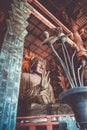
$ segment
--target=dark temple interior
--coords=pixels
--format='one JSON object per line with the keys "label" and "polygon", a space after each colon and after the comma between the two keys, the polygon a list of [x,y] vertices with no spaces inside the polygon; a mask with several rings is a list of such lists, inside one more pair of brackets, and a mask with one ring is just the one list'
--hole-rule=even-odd
{"label": "dark temple interior", "polygon": [[[69,105],[62,103],[59,97],[61,93],[66,91],[72,87],[75,83],[75,87],[79,86],[83,86],[87,87],[87,0],[4,0],[0,2],[0,91],[1,89],[0,96],[0,120],[1,124],[0,126],[0,130],[41,130],[39,129],[46,130],[67,130],[62,127],[60,127],[58,119],[61,117],[66,117],[69,115],[74,121],[74,113],[72,109]],[[35,95],[37,97],[34,99],[32,99],[32,94],[35,90],[30,87],[30,83],[24,88],[22,81],[28,79],[22,79],[22,74],[27,73],[31,73],[31,64],[34,59],[40,57],[46,61],[46,71],[49,72],[49,78],[48,78],[47,74],[44,76],[47,76],[47,81],[50,77],[50,83],[52,87],[55,99],[55,103],[49,102],[50,103],[45,102],[48,97],[48,90],[42,97]],[[62,32],[60,37],[56,29],[62,27]],[[81,126],[81,130],[86,130],[87,126],[87,119],[85,125]],[[65,63],[67,68],[71,71],[69,72],[65,69],[63,63]],[[44,45],[43,42],[47,37],[47,41]],[[58,57],[59,54],[62,60],[62,63]],[[31,98],[27,96],[27,93],[30,94]],[[33,73],[39,74],[36,70]],[[50,38],[53,38],[54,42],[51,41]],[[37,82],[37,77],[33,80]],[[80,130],[78,127],[74,130]],[[52,49],[51,42],[54,47]],[[31,77],[28,77],[30,82]],[[59,39],[55,40],[55,37]],[[40,78],[42,77],[39,73]],[[38,92],[44,91],[45,89]],[[66,35],[68,37],[66,40]],[[41,102],[43,98],[43,103]],[[84,111],[87,113],[87,110]],[[62,39],[64,35],[64,39]],[[37,89],[37,85],[35,89]],[[87,97],[85,94],[85,98]],[[37,101],[39,98],[39,102]],[[67,127],[68,130],[70,129]],[[55,52],[56,51],[58,55]],[[24,83],[27,84],[27,82]]]}

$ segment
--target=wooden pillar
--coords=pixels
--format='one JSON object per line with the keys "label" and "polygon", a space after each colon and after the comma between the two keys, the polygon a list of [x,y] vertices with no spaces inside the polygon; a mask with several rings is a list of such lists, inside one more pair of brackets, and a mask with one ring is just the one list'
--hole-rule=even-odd
{"label": "wooden pillar", "polygon": [[0,130],[15,130],[16,120],[17,109],[19,93],[20,80],[21,74],[21,69],[23,52],[24,44],[24,39],[27,33],[26,28],[27,23],[26,21],[29,16],[25,12],[25,11],[27,12],[28,11],[28,7],[26,5],[27,3],[14,0],[14,2],[11,6],[12,8],[9,12],[9,19],[7,19],[7,29],[6,33],[2,47],[0,55]]}
{"label": "wooden pillar", "polygon": [[47,117],[48,121],[47,119],[47,130],[52,130],[51,118],[52,117]]}
{"label": "wooden pillar", "polygon": [[53,130],[52,125],[47,125],[47,130]]}
{"label": "wooden pillar", "polygon": [[31,125],[30,127],[29,125],[29,130],[36,130],[36,126],[35,125]]}

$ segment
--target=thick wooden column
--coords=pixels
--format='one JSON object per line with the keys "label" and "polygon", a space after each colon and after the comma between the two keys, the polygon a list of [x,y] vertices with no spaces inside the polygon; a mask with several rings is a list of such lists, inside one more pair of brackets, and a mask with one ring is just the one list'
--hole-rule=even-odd
{"label": "thick wooden column", "polygon": [[26,13],[29,9],[28,10],[27,3],[25,2],[20,2],[16,0],[13,1],[15,2],[11,5],[12,9],[12,10],[9,11],[9,19],[7,19],[7,31],[4,40],[0,55],[0,130],[13,130],[15,129],[16,121],[17,108],[19,92],[20,81],[21,73],[22,58],[24,45],[24,39],[27,33],[26,28],[27,24],[28,25],[27,21],[26,21],[29,16],[28,13]]}

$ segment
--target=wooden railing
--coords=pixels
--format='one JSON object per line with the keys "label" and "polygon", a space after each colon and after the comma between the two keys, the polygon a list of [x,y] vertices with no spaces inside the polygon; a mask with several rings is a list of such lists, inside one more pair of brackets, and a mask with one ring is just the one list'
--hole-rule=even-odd
{"label": "wooden railing", "polygon": [[61,117],[69,116],[74,117],[74,115],[72,114],[68,114],[70,115],[48,115],[34,116],[21,117],[17,117],[17,121],[16,130],[21,130],[22,126],[23,127],[26,129],[27,126],[28,130],[36,130],[36,127],[39,126],[46,126],[46,130],[53,130],[53,126],[59,125],[58,118]]}

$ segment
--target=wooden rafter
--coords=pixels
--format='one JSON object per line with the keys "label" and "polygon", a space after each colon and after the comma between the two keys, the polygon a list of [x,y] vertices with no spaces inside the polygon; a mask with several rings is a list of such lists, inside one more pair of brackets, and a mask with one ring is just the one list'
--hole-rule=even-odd
{"label": "wooden rafter", "polygon": [[[51,29],[53,30],[55,30],[53,29],[57,27],[54,25],[42,15],[35,9],[29,4],[29,9],[30,7],[29,14],[32,14],[37,18],[43,23]],[[56,20],[57,25],[62,27],[64,31],[65,28],[67,31],[65,32],[69,33],[73,33],[67,28],[57,19],[47,10],[47,13],[45,12],[46,10],[43,6],[44,11],[43,9],[43,11],[47,14],[48,14],[48,17],[51,17],[52,15],[53,19],[51,19],[55,22]],[[78,51],[78,47],[75,42],[74,42],[69,38],[67,38],[67,42],[70,46],[71,44],[71,47],[75,47]],[[36,0],[32,0],[32,2],[36,2]],[[28,0],[28,2],[31,2],[31,0]],[[42,5],[41,6],[42,8]],[[64,34],[64,33],[63,32],[63,34]]]}
{"label": "wooden rafter", "polygon": [[[33,3],[42,11],[51,19],[59,26],[61,26],[65,32],[69,33],[73,33],[65,26],[53,15],[42,5],[36,0],[32,0]],[[28,0],[29,2],[31,1],[29,0]]]}

